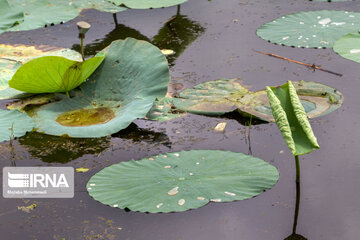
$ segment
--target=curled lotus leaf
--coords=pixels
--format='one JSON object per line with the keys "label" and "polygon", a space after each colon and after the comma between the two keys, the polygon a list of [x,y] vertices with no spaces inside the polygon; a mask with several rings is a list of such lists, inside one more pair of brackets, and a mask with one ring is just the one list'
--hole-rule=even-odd
{"label": "curled lotus leaf", "polygon": [[275,121],[278,126],[285,141],[294,156],[306,154],[314,150],[319,148],[317,140],[313,132],[304,108],[301,103],[295,88],[289,80],[287,83],[279,87],[267,87],[266,90],[267,94]]}
{"label": "curled lotus leaf", "polygon": [[0,109],[0,142],[7,141],[8,141],[14,137],[20,137],[26,134],[26,132],[32,131],[35,125],[33,120],[25,113],[22,113],[16,110],[10,111]]}
{"label": "curled lotus leaf", "polygon": [[356,33],[358,34],[348,34],[340,38],[335,42],[333,50],[341,56],[347,59],[360,63],[360,34]]}
{"label": "curled lotus leaf", "polygon": [[117,5],[124,6],[128,7],[126,8],[139,9],[159,8],[174,6],[175,5],[179,5],[187,1],[188,0],[134,0],[106,0]]}
{"label": "curled lotus leaf", "polygon": [[45,56],[34,59],[24,64],[18,69],[9,82],[9,86],[17,90],[29,93],[44,93],[67,92],[77,87],[89,78],[94,71],[95,71],[105,58],[105,54],[102,53],[84,61],[75,61],[59,56]]}
{"label": "curled lotus leaf", "polygon": [[[173,99],[174,105],[180,110],[196,114],[211,115],[219,115],[236,110],[246,116],[251,115],[265,121],[274,121],[271,111],[270,105],[265,90],[253,92],[242,86],[240,79],[218,79],[220,80],[211,81],[200,84],[190,89],[187,89],[180,93],[178,97]],[[309,118],[325,115],[339,108],[343,102],[343,97],[341,93],[335,89],[319,83],[313,82],[300,81],[293,83]]]}
{"label": "curled lotus leaf", "polygon": [[123,162],[109,166],[92,176],[87,185],[88,193],[96,200],[104,204],[122,209],[127,208],[133,211],[156,213],[161,212],[179,212],[198,208],[205,205],[209,202],[229,202],[252,198],[273,187],[279,178],[279,174],[276,168],[263,160],[245,154],[226,151],[210,150],[193,150],[161,154],[136,161]]}
{"label": "curled lotus leaf", "polygon": [[283,16],[271,22],[265,24],[257,30],[257,35],[267,41],[278,44],[289,46],[310,48],[332,48],[335,41],[344,35],[350,33],[357,33],[360,28],[360,13],[356,12],[325,10],[317,11],[300,12]]}
{"label": "curled lotus leaf", "polygon": [[71,99],[64,95],[60,101],[47,104],[33,110],[29,113],[35,120],[37,131],[51,135],[77,137],[81,138],[96,137],[101,137],[115,133],[125,128],[135,119],[145,117],[151,108],[155,99],[159,99],[165,96],[170,79],[168,65],[166,59],[158,48],[147,42],[137,40],[130,38],[113,42],[107,49],[107,55],[103,63],[95,72],[88,81],[81,85],[79,90],[70,92]]}
{"label": "curled lotus leaf", "polygon": [[36,58],[44,56],[61,56],[76,61],[81,61],[81,56],[78,52],[68,49],[62,48],[43,45],[30,46],[26,45],[18,45],[0,44],[0,100],[6,99],[23,97],[29,95],[22,92],[9,87],[9,82],[17,70],[19,68],[24,64],[29,61]]}

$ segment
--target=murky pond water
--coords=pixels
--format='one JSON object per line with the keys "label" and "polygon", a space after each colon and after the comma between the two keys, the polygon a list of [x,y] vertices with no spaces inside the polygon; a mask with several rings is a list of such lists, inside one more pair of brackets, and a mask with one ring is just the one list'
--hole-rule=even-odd
{"label": "murky pond water", "polygon": [[[126,239],[133,240],[150,239],[185,240],[232,239],[255,240],[262,239],[277,240],[286,238],[291,233],[295,203],[295,163],[275,124],[260,124],[251,126],[251,143],[248,142],[246,120],[237,114],[231,114],[221,118],[209,117],[188,114],[184,117],[167,122],[156,122],[137,120],[127,129],[106,138],[94,139],[68,139],[32,133],[18,139],[14,143],[15,160],[11,161],[8,143],[0,144],[0,167],[11,166],[69,166],[91,168],[87,173],[75,173],[75,197],[71,199],[49,199],[33,200],[0,198],[0,223],[1,239]],[[27,32],[7,33],[0,35],[0,43],[46,44],[69,48],[78,49],[76,22],[82,20],[89,22],[92,26],[85,39],[87,57],[94,54],[115,40],[129,36],[150,41],[162,48],[174,49],[178,53],[170,58],[172,82],[170,91],[175,92],[202,82],[223,78],[240,78],[255,91],[270,86],[283,84],[287,80],[302,80],[315,81],[335,87],[344,94],[345,100],[342,108],[326,116],[310,120],[321,149],[300,158],[302,171],[302,193],[297,232],[309,239],[320,240],[359,239],[360,209],[358,205],[360,194],[360,150],[359,146],[360,126],[359,90],[360,86],[359,65],[339,56],[331,50],[299,49],[274,45],[257,37],[255,33],[259,26],[282,15],[300,11],[328,9],[360,11],[359,1],[331,3],[279,0],[266,1],[226,0],[190,0],[180,8],[181,17],[173,22],[173,29],[169,29],[164,23],[178,12],[177,7],[152,10],[131,10],[117,14],[117,25],[112,15],[91,10],[85,11],[76,19],[65,24]],[[248,153],[250,146],[254,156],[261,158],[277,167],[281,176],[275,187],[253,199],[228,203],[211,203],[199,209],[180,213],[162,214],[147,214],[111,208],[92,199],[86,191],[85,185],[91,176],[103,168],[112,164],[171,151],[198,149],[217,149]],[[255,53],[253,49],[273,53],[308,63],[320,65],[335,72],[344,73],[341,77],[318,71],[314,72],[305,67]],[[214,132],[213,127],[225,120],[228,124],[224,133]],[[18,206],[29,205],[36,202],[37,207],[29,213],[17,210]],[[3,100],[1,107],[6,106]]]}

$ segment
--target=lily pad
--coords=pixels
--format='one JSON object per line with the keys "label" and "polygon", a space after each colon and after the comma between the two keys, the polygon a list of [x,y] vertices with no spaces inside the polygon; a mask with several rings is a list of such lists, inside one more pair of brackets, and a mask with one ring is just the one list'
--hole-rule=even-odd
{"label": "lily pad", "polygon": [[306,154],[320,148],[307,117],[305,110],[299,99],[295,88],[289,80],[287,83],[279,87],[266,87],[266,91],[271,105],[272,113],[284,139],[288,146],[294,156]]}
{"label": "lily pad", "polygon": [[23,92],[21,92],[9,87],[8,83],[15,73],[20,66],[29,61],[36,58],[43,56],[62,56],[75,61],[79,61],[82,59],[79,53],[69,49],[62,48],[43,45],[30,46],[24,45],[12,45],[0,44],[0,100],[6,99],[15,98],[26,96]]}
{"label": "lily pad", "polygon": [[[274,121],[271,111],[268,99],[264,90],[256,92],[250,91],[241,84],[241,79],[218,79],[220,80],[206,82],[195,86],[191,89],[187,89],[180,93],[178,98],[173,99],[174,105],[179,109],[183,111],[197,114],[212,115],[220,115],[237,110],[242,114],[247,116],[251,115],[265,121]],[[335,89],[319,83],[313,82],[300,81],[293,83],[300,97],[302,105],[305,107],[308,117],[312,118],[325,115],[339,108],[343,102],[342,94]]]}
{"label": "lily pad", "polygon": [[181,4],[187,1],[188,0],[108,0],[108,1],[117,5],[125,6],[129,8],[136,9],[140,9],[159,8],[168,7]]}
{"label": "lily pad", "polygon": [[24,21],[24,13],[21,11],[13,11],[6,0],[1,0],[0,3],[0,34],[8,29],[13,27],[19,24]]}
{"label": "lily pad", "polygon": [[62,100],[39,107],[30,113],[34,118],[36,123],[37,131],[51,135],[77,137],[83,138],[92,137],[100,137],[115,133],[125,128],[135,119],[145,117],[148,112],[151,108],[156,98],[160,99],[165,96],[170,79],[168,65],[166,59],[158,48],[145,41],[140,41],[130,38],[113,42],[108,49],[106,58],[103,63],[95,72],[85,84],[81,85],[80,90],[71,92],[72,99],[64,96]]}
{"label": "lily pad", "polygon": [[350,33],[357,33],[360,27],[360,13],[356,12],[323,10],[321,11],[317,11],[301,12],[283,16],[271,22],[265,24],[257,30],[257,35],[266,40],[278,44],[289,46],[310,48],[308,47],[321,48],[332,48],[335,41],[344,35]]}
{"label": "lily pad", "polygon": [[[80,12],[85,9],[95,9],[103,12],[107,12],[114,13],[121,12],[127,10],[127,8],[125,7],[118,6],[106,0],[71,0],[70,3],[80,11]],[[54,0],[56,1],[58,0]]]}
{"label": "lily pad", "polygon": [[0,108],[0,142],[7,141],[8,141],[13,137],[21,137],[34,128],[34,122],[26,113],[22,113],[16,110],[12,111],[2,110]]}
{"label": "lily pad", "polygon": [[67,92],[77,87],[90,77],[93,72],[95,71],[105,58],[105,54],[101,54],[82,62],[74,61],[63,57],[55,56],[46,56],[34,59],[24,64],[18,69],[9,82],[9,86],[17,90],[29,93],[44,93]]}
{"label": "lily pad", "polygon": [[137,161],[122,162],[103,169],[92,177],[87,184],[87,190],[94,199],[102,203],[113,207],[126,208],[135,211],[156,213],[161,212],[178,212],[201,207],[210,201],[217,202],[229,202],[251,198],[274,186],[280,175],[275,167],[260,159],[240,153],[212,150],[193,150],[162,154]]}
{"label": "lily pad", "polygon": [[334,51],[338,53],[341,56],[347,59],[360,63],[360,34],[347,34],[336,41],[334,45]]}

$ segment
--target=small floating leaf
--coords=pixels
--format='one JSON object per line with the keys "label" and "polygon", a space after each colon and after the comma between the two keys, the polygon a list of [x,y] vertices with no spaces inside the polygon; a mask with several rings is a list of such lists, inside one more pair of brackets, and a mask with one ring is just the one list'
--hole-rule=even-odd
{"label": "small floating leaf", "polygon": [[317,11],[301,12],[283,16],[271,22],[265,24],[257,30],[257,35],[266,40],[274,43],[288,46],[301,47],[328,48],[332,48],[335,41],[345,34],[352,33],[357,33],[360,27],[360,13],[356,12],[322,10],[323,11]]}
{"label": "small floating leaf", "polygon": [[334,51],[344,58],[360,63],[360,34],[356,33],[358,34],[348,34],[340,38],[335,42],[334,47]]}
{"label": "small floating leaf", "polygon": [[32,131],[35,125],[33,120],[25,113],[21,113],[21,112],[15,110],[11,111],[3,110],[0,109],[0,142],[9,140],[13,137],[20,137],[26,134],[26,132]]}
{"label": "small floating leaf", "polygon": [[159,121],[166,121],[181,117],[185,115],[186,113],[180,110],[176,109],[174,105],[173,104],[173,98],[171,97],[166,96],[160,100],[156,100],[153,105],[149,112],[147,114],[146,118],[150,120]]}
{"label": "small floating leaf", "polygon": [[315,149],[319,148],[317,141],[307,117],[305,110],[300,101],[297,95],[295,88],[289,80],[287,83],[279,87],[266,87],[267,94],[270,102],[272,113],[286,143],[294,156],[306,154],[311,152]]}
{"label": "small floating leaf", "polygon": [[84,173],[89,171],[89,168],[76,168],[75,171],[77,172]]}
{"label": "small floating leaf", "polygon": [[142,118],[146,116],[156,98],[160,99],[165,96],[170,77],[167,61],[159,49],[147,42],[129,38],[113,42],[108,49],[107,55],[103,63],[91,77],[88,81],[81,85],[81,90],[71,92],[72,98],[64,97],[62,100],[42,106],[36,109],[31,113],[36,123],[37,131],[52,135],[60,136],[65,135],[72,137],[100,137],[115,133],[129,126],[130,123],[137,118]]}
{"label": "small floating leaf", "polygon": [[105,57],[105,53],[101,56],[96,56],[83,62],[74,61],[63,57],[55,56],[46,56],[34,59],[26,63],[19,68],[9,82],[9,86],[17,90],[29,93],[44,93],[67,92],[77,87],[85,81],[97,68],[101,64]]}
{"label": "small floating leaf", "polygon": [[[148,161],[148,158],[137,161],[122,162],[108,167],[95,174],[88,182],[87,187],[89,194],[96,200],[104,204],[121,208],[128,208],[133,211],[148,212],[177,212],[202,207],[210,201],[219,202],[229,202],[251,198],[272,187],[278,179],[279,175],[276,168],[260,159],[244,154],[225,151],[207,150],[194,150],[192,151],[183,151],[176,153],[167,153],[154,156],[155,161]],[[166,170],[167,165],[177,166]]]}

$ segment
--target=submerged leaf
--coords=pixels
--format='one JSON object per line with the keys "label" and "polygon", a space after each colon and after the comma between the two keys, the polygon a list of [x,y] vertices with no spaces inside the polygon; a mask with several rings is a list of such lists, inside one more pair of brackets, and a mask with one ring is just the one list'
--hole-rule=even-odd
{"label": "submerged leaf", "polygon": [[321,48],[329,48],[333,47],[334,42],[342,36],[349,33],[357,33],[360,27],[360,13],[356,12],[323,10],[321,11],[317,11],[301,12],[283,16],[271,22],[265,24],[257,30],[257,35],[266,40],[274,43],[289,46],[310,48],[308,47]]}
{"label": "submerged leaf", "polygon": [[276,168],[262,160],[245,154],[225,151],[207,150],[194,150],[174,153],[167,153],[144,159],[138,161],[122,162],[103,169],[92,177],[87,184],[87,189],[90,195],[96,200],[113,207],[128,208],[133,211],[148,212],[154,213],[159,212],[178,212],[201,207],[210,201],[217,202],[229,202],[251,198],[270,188],[277,182],[279,175]]}
{"label": "submerged leaf", "polygon": [[68,49],[43,45],[28,46],[26,45],[12,45],[0,44],[0,100],[5,99],[24,97],[24,96],[29,95],[9,87],[8,83],[15,73],[17,69],[27,62],[33,59],[44,56],[62,56],[75,61],[81,61],[81,56],[78,52]]}
{"label": "submerged leaf", "polygon": [[295,89],[290,80],[287,83],[279,87],[267,87],[266,89],[273,115],[285,141],[294,156],[306,154],[314,150],[319,148],[317,141],[307,117],[304,107],[302,106]]}
{"label": "submerged leaf", "polygon": [[100,137],[115,133],[127,127],[131,122],[137,118],[142,118],[146,116],[156,98],[160,99],[165,96],[170,77],[168,66],[166,59],[159,49],[147,42],[130,38],[113,42],[107,50],[107,55],[103,63],[90,78],[87,82],[80,86],[80,90],[71,92],[72,98],[64,97],[62,100],[42,106],[34,110],[30,113],[33,117],[36,123],[37,131],[52,135],[60,136],[64,135],[72,137]]}
{"label": "submerged leaf", "polygon": [[9,86],[17,90],[29,93],[44,93],[67,92],[77,87],[81,84],[92,74],[105,58],[105,53],[100,56],[96,56],[83,62],[74,61],[63,57],[55,56],[46,56],[34,59],[26,63],[19,68],[9,82]]}
{"label": "submerged leaf", "polygon": [[[195,86],[191,89],[187,89],[180,93],[178,98],[173,99],[174,104],[178,109],[191,113],[209,115],[220,115],[237,110],[242,114],[247,116],[251,115],[265,121],[274,121],[271,111],[268,99],[264,90],[256,92],[252,92],[243,86],[240,79],[218,79],[220,80],[206,82]],[[343,99],[342,94],[335,89],[322,84],[313,82],[300,81],[294,83],[297,92],[309,118],[313,118],[327,114],[337,109],[342,105]]]}
{"label": "submerged leaf", "polygon": [[14,137],[20,137],[26,134],[26,132],[32,131],[34,127],[34,122],[26,113],[22,113],[16,110],[12,111],[2,110],[0,108],[0,142],[4,141],[8,141]]}

